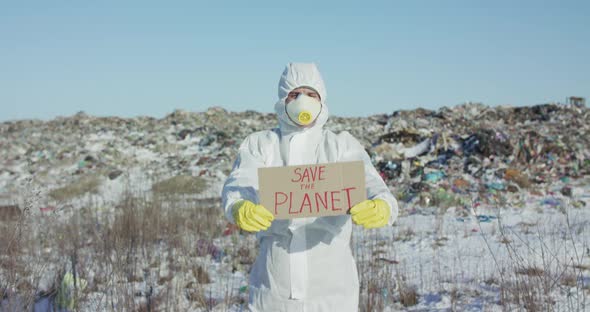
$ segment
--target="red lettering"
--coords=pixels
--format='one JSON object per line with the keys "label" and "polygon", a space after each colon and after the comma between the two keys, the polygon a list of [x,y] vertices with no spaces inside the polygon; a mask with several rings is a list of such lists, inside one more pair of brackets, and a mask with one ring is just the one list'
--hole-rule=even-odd
{"label": "red lettering", "polygon": [[304,168],[303,176],[302,174],[301,180],[306,179],[308,180],[305,182],[309,182],[309,170],[307,167],[305,170]]}
{"label": "red lettering", "polygon": [[293,200],[293,195],[292,193],[294,192],[290,192],[290,196],[289,209],[289,214],[295,214],[299,213],[296,211],[292,211],[291,209],[293,205],[292,206]]}
{"label": "red lettering", "polygon": [[302,180],[301,173],[300,174],[301,168],[295,168],[294,173],[295,175],[299,176],[299,178],[295,180],[293,179],[290,181],[294,182],[298,182]]}
{"label": "red lettering", "polygon": [[[280,192],[275,192],[275,208],[274,206],[275,215],[278,215],[278,209],[277,211],[278,206],[285,203],[288,199],[288,197],[286,193]],[[283,201],[279,203],[278,199],[278,195],[280,194],[284,196],[284,201]]]}
{"label": "red lettering", "polygon": [[320,165],[319,170],[318,180],[324,180],[323,175],[324,174],[325,166],[321,166]]}
{"label": "red lettering", "polygon": [[348,202],[348,208],[349,210],[352,206],[350,195],[350,191],[356,189],[356,187],[351,187],[349,188],[345,188],[342,190],[346,191],[347,198]]}
{"label": "red lettering", "polygon": [[337,194],[341,193],[339,192],[341,191],[332,191],[330,192],[332,207],[332,211],[339,211],[343,209],[339,208],[336,208],[335,206],[335,202],[339,202],[340,200],[334,197],[335,192]]}
{"label": "red lettering", "polygon": [[308,193],[305,193],[300,209],[300,214],[303,210],[304,205],[305,206],[309,206],[309,212],[312,213],[312,207],[309,195]]}
{"label": "red lettering", "polygon": [[[314,182],[317,180],[325,180],[324,174],[325,166],[318,166],[320,167],[297,168],[295,168],[294,173],[296,177],[290,180],[293,182],[298,182],[307,183]],[[303,170],[303,173],[300,171]]]}
{"label": "red lettering", "polygon": [[312,167],[314,168],[310,168],[312,180],[312,182],[315,182],[317,173],[318,171],[318,167]]}
{"label": "red lettering", "polygon": [[306,189],[304,190],[314,189],[314,184],[300,184],[300,189],[302,190]]}
{"label": "red lettering", "polygon": [[320,201],[323,206],[325,210],[328,210],[327,192],[324,192],[324,197],[323,201],[322,198],[320,194],[319,193],[315,193],[315,200],[317,211],[318,212],[320,212]]}

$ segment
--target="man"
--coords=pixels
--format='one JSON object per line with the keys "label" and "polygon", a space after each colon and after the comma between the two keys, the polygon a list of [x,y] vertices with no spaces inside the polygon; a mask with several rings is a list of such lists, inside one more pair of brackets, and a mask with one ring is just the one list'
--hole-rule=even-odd
{"label": "man", "polygon": [[[250,134],[241,145],[235,163],[222,191],[223,205],[227,218],[245,231],[256,232],[260,248],[259,253],[250,273],[250,285],[249,310],[257,311],[358,311],[359,284],[356,263],[349,248],[353,222],[366,228],[374,228],[393,224],[398,214],[397,202],[372,164],[362,145],[348,131],[337,134],[322,128],[329,117],[324,83],[315,64],[289,63],[281,76],[278,89],[279,101],[274,105],[280,127]],[[362,160],[365,165],[367,200],[352,207],[349,215],[287,220],[275,220],[272,214],[259,204],[257,168],[351,161]]]}

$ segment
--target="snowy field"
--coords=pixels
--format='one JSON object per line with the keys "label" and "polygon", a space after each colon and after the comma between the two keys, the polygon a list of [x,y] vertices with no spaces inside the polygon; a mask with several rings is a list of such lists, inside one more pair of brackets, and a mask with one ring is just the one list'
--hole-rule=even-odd
{"label": "snowy field", "polygon": [[[590,210],[585,206],[590,197],[588,180],[568,181],[573,190],[571,198],[558,193],[565,183],[559,182],[534,195],[522,193],[503,195],[491,193],[484,203],[475,196],[472,205],[441,207],[422,207],[413,203],[403,203],[399,219],[393,227],[374,230],[355,228],[351,245],[356,256],[361,282],[360,311],[590,311]],[[51,303],[57,304],[63,289],[76,289],[64,282],[63,274],[76,267],[79,289],[74,300],[61,300],[59,304],[89,311],[246,311],[248,270],[256,255],[256,243],[253,235],[242,233],[225,224],[216,200],[184,199],[172,203],[164,201],[156,207],[152,196],[141,199],[112,194],[111,198],[120,197],[122,203],[115,207],[98,197],[80,198],[81,213],[64,217],[65,212],[36,213],[20,226],[28,232],[20,238],[23,249],[11,252],[12,258],[2,255],[3,268],[11,267],[29,276],[3,271],[3,280],[14,282],[15,287],[4,290],[3,311],[11,311],[9,305],[22,306],[36,301],[38,307]]]}
{"label": "snowy field", "polygon": [[[99,118],[81,114],[49,121],[24,121],[0,123],[0,306],[0,311],[42,311],[51,304],[63,311],[245,311],[248,294],[248,273],[257,253],[255,237],[228,224],[220,210],[219,194],[241,141],[249,133],[274,126],[277,116],[252,112],[228,112],[218,107],[199,113],[177,111],[163,118]],[[337,132],[347,130],[361,141],[400,204],[400,216],[394,226],[375,230],[354,229],[351,246],[357,260],[361,287],[359,311],[590,311],[590,141],[590,110],[584,107],[548,104],[531,107],[489,107],[471,104],[431,111],[421,109],[361,118],[332,118],[327,127]]]}

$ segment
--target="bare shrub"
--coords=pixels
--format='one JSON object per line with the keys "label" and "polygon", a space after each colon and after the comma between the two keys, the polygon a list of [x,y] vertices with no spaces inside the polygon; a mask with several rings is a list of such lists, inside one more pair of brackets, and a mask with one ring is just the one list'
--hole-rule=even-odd
{"label": "bare shrub", "polygon": [[12,222],[16,221],[22,216],[22,212],[18,205],[0,205],[0,222]]}
{"label": "bare shrub", "polygon": [[416,305],[418,302],[418,293],[415,287],[406,287],[408,286],[402,284],[400,287],[399,294],[400,298],[400,302],[404,307],[408,307]]}
{"label": "bare shrub", "polygon": [[[496,256],[489,245],[486,236],[481,234],[495,262],[499,280],[493,280],[500,286],[500,300],[503,307],[509,309],[520,307],[528,311],[545,311],[560,310],[565,308],[569,311],[577,311],[585,305],[585,295],[582,289],[584,283],[577,279],[581,276],[579,268],[582,258],[577,251],[573,236],[574,230],[569,222],[568,207],[562,207],[561,211],[566,217],[565,229],[568,234],[567,239],[572,242],[575,256],[566,261],[556,255],[558,254],[546,243],[553,237],[547,237],[545,233],[541,231],[541,225],[528,223],[523,229],[522,234],[508,230],[502,223],[502,219],[498,217],[498,227],[500,234],[500,241],[506,250],[508,262],[501,264],[496,260]],[[570,293],[572,289],[581,296],[567,296],[567,307],[557,307],[553,295],[557,293]],[[535,235],[534,243],[526,239],[523,235]],[[499,202],[498,206],[505,206],[506,202]],[[524,247],[519,248],[515,242],[521,243]],[[519,226],[525,225],[522,221]]]}
{"label": "bare shrub", "polygon": [[[355,254],[359,276],[359,284],[360,288],[359,299],[359,311],[380,311],[395,302],[397,285],[393,265],[399,262],[395,260],[387,259],[385,251],[393,240],[381,240],[369,235],[366,237],[354,237],[353,244],[361,244],[365,247],[360,252]],[[362,242],[355,242],[360,239]]]}
{"label": "bare shrub", "polygon": [[4,300],[8,304],[7,309],[17,311],[22,309],[27,310],[31,309],[34,301],[36,284],[34,285],[38,280],[40,275],[39,268],[40,263],[38,259],[30,257],[29,253],[35,245],[28,224],[29,221],[26,215],[21,213],[16,219],[0,221],[0,300]]}
{"label": "bare shrub", "polygon": [[[91,307],[100,310],[155,311],[164,310],[173,311],[181,307],[181,301],[191,302],[196,300],[202,307],[213,307],[217,301],[205,296],[203,286],[213,281],[203,264],[196,263],[195,259],[207,257],[224,257],[225,251],[213,244],[213,239],[221,236],[226,222],[219,205],[219,199],[211,200],[194,199],[184,193],[200,191],[206,184],[200,179],[178,177],[155,186],[155,194],[126,190],[121,201],[114,207],[106,207],[94,200],[92,196],[86,197],[86,204],[74,210],[62,210],[65,214],[44,214],[34,219],[21,218],[13,222],[0,222],[0,290],[3,298],[8,298],[20,304],[15,310],[30,310],[37,296],[36,289],[38,278],[45,269],[43,263],[50,263],[58,268],[58,278],[52,290],[42,295],[56,298],[61,278],[67,273],[73,274],[75,283],[87,282],[88,287],[81,289],[76,284],[66,300],[61,297],[60,304],[74,304],[74,310]],[[50,197],[55,200],[67,200],[95,192],[101,179],[88,175],[74,184],[50,191]],[[243,297],[229,291],[228,304],[244,301]],[[204,241],[207,248],[198,251],[198,243]],[[236,248],[243,248],[244,244],[235,244]]]}
{"label": "bare shrub", "polygon": [[199,265],[198,265],[194,267],[193,268],[193,274],[199,283],[203,284],[207,284],[211,282],[211,278],[210,278],[208,273]]}

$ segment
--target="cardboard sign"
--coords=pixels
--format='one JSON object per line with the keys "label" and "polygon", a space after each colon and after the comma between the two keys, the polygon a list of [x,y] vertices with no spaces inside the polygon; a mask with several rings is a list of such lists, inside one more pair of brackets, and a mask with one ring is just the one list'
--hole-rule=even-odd
{"label": "cardboard sign", "polygon": [[352,206],[366,199],[364,165],[362,161],[279,167],[259,168],[258,171],[260,204],[270,211],[278,219],[290,219],[304,217],[311,217],[330,216],[346,214]]}

